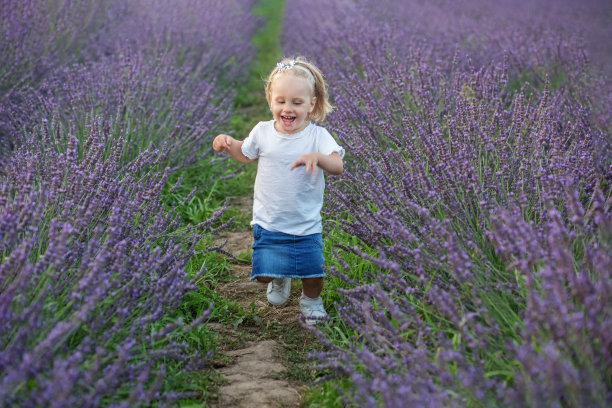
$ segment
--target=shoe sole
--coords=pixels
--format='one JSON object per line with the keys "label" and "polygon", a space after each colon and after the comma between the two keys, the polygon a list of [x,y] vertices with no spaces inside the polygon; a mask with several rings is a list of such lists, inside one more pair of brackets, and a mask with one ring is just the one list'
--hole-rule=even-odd
{"label": "shoe sole", "polygon": [[310,326],[312,326],[320,323],[324,323],[327,319],[327,317],[323,317],[318,319],[305,318],[305,323]]}
{"label": "shoe sole", "polygon": [[280,303],[276,303],[272,301],[269,298],[267,299],[269,303],[275,306],[281,306],[285,304],[286,302],[287,304],[288,298],[282,302]]}

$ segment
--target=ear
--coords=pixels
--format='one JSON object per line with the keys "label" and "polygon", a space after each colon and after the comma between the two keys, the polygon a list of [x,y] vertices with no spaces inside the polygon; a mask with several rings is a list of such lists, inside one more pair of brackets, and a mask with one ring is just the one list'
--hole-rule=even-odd
{"label": "ear", "polygon": [[309,113],[311,113],[313,111],[316,104],[317,97],[312,97],[310,102],[310,106],[308,112]]}

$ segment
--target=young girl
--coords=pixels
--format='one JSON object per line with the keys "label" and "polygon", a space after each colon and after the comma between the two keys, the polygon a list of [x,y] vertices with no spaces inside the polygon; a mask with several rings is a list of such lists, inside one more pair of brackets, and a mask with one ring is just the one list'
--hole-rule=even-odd
{"label": "young girl", "polygon": [[289,297],[291,278],[301,279],[303,289],[299,304],[307,324],[313,324],[327,316],[320,296],[323,286],[322,224],[320,212],[323,203],[324,183],[323,170],[334,175],[342,173],[344,149],[338,145],[328,131],[312,122],[321,122],[332,108],[328,101],[326,84],[318,68],[301,56],[294,59],[283,59],[269,75],[266,87],[266,98],[274,119],[258,123],[244,141],[239,141],[228,135],[220,134],[213,141],[214,150],[220,152],[225,151],[233,158],[244,163],[259,159],[254,189],[253,219],[251,223],[254,236],[251,279],[267,284],[267,300],[274,305],[283,305]]}

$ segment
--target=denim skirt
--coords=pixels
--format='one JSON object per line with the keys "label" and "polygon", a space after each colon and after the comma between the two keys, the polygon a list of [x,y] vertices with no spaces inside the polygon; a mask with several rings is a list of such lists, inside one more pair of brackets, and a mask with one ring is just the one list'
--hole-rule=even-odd
{"label": "denim skirt", "polygon": [[301,236],[269,231],[254,223],[253,228],[253,245],[251,281],[260,276],[279,278],[311,278],[326,277],[323,268],[324,260],[322,252],[323,248],[321,234],[317,233],[309,235]]}

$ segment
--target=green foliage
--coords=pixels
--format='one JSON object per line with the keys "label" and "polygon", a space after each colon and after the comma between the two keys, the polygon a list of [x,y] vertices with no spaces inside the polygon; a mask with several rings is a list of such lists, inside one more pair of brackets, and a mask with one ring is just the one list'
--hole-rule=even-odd
{"label": "green foliage", "polygon": [[322,383],[311,388],[307,391],[302,401],[301,406],[305,408],[342,408],[346,406],[338,390],[339,389],[348,390],[350,385],[349,381],[345,379],[337,379]]}
{"label": "green foliage", "polygon": [[240,89],[234,105],[239,108],[264,105],[263,109],[257,109],[257,116],[262,116],[267,114],[267,107],[265,103],[265,81],[268,74],[282,55],[278,42],[284,9],[284,0],[262,0],[253,10],[254,15],[265,16],[267,22],[265,26],[257,32],[252,41],[258,50],[258,55],[252,66],[250,80]]}
{"label": "green foliage", "polygon": [[[373,279],[380,270],[380,268],[356,254],[338,250],[335,246],[340,245],[347,247],[354,247],[359,246],[359,249],[371,256],[377,256],[377,251],[367,248],[363,243],[358,242],[357,238],[342,231],[338,226],[337,221],[328,220],[324,220],[325,229],[325,233],[323,237],[323,253],[326,267],[342,269],[342,264],[348,265],[347,272],[349,278],[362,284],[373,282]],[[338,289],[341,288],[347,289],[351,287],[342,280],[330,274],[328,274],[325,280],[325,287],[322,295],[326,304],[330,304],[341,299]],[[332,317],[335,310],[330,310]]]}
{"label": "green foliage", "polygon": [[[211,228],[215,228],[233,218],[228,229],[243,230],[249,227],[250,217],[234,206],[232,199],[251,195],[257,166],[227,163],[228,158],[221,154],[212,159],[201,160],[174,173],[168,181],[164,198],[166,205],[176,206],[184,224],[197,224],[208,219],[227,202],[228,206],[223,215]],[[263,80],[280,55],[277,39],[279,35],[284,0],[262,0],[253,10],[254,14],[267,20],[267,24],[257,32],[252,41],[258,49],[257,57],[252,66],[249,78],[238,90],[238,94],[234,102],[234,114],[229,121],[227,133],[233,134],[239,139],[243,139],[258,121],[267,119],[269,115],[265,98]],[[244,324],[264,326],[254,307],[245,311],[234,302],[222,296],[217,290],[220,284],[233,279],[231,272],[232,262],[251,262],[250,250],[240,254],[236,260],[228,259],[225,255],[215,252],[206,252],[206,248],[213,245],[212,237],[206,237],[198,246],[188,265],[188,270],[193,274],[201,270],[206,271],[198,282],[198,290],[190,293],[183,301],[177,315],[189,321],[189,317],[197,316],[210,306],[215,305],[208,320],[233,324],[235,329]],[[177,390],[189,389],[198,391],[206,400],[209,390],[221,380],[214,371],[203,373],[200,378],[180,376],[172,366],[168,366],[169,378],[166,389]],[[204,326],[182,334],[183,338],[197,350],[216,350],[219,341],[224,341],[219,334],[209,330]],[[180,406],[195,406],[202,398],[180,400]],[[181,177],[180,186],[170,194],[171,187],[176,184]]]}
{"label": "green foliage", "polygon": [[258,49],[257,57],[252,66],[249,80],[238,90],[238,94],[234,101],[235,113],[230,120],[230,126],[236,138],[241,139],[246,137],[255,124],[270,117],[265,92],[266,79],[271,70],[282,55],[278,42],[284,9],[284,0],[262,0],[253,10],[254,14],[266,18],[266,25],[259,30],[251,41]]}

